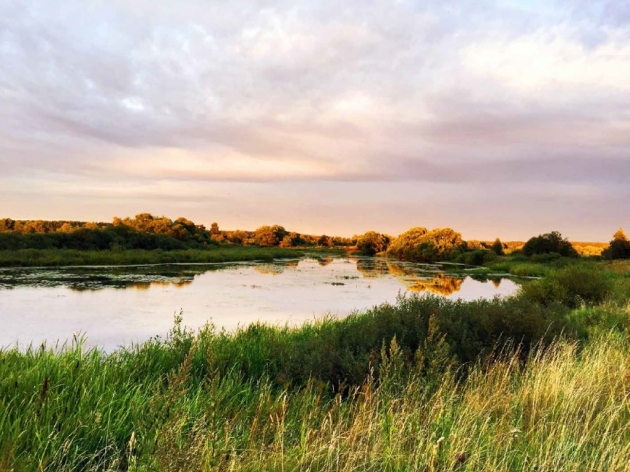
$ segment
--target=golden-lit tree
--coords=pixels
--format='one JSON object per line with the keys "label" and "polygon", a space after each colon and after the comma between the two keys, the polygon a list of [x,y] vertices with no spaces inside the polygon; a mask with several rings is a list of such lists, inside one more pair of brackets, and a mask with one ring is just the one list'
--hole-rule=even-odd
{"label": "golden-lit tree", "polygon": [[430,231],[422,227],[415,227],[403,233],[392,242],[387,251],[387,255],[403,260],[423,262],[428,262],[445,259],[451,257],[456,250],[461,250],[465,245],[459,233],[450,228],[437,228]]}
{"label": "golden-lit tree", "polygon": [[385,251],[389,245],[390,239],[388,236],[374,231],[368,231],[357,239],[357,251],[363,255],[372,256],[378,253]]}

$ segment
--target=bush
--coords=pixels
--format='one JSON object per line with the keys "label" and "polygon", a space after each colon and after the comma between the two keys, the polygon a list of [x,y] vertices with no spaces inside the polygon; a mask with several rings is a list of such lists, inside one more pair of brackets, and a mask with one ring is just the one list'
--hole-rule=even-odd
{"label": "bush", "polygon": [[611,292],[613,287],[612,281],[605,272],[597,269],[597,267],[585,264],[574,264],[560,269],[552,270],[545,278],[525,284],[521,289],[522,295],[527,299],[546,305],[556,302],[559,302],[569,307],[574,308],[584,304],[590,305],[602,302]]}
{"label": "bush", "polygon": [[459,255],[456,260],[457,262],[469,265],[482,265],[486,263],[490,262],[496,259],[496,255],[495,252],[487,250],[476,250],[465,252]]}

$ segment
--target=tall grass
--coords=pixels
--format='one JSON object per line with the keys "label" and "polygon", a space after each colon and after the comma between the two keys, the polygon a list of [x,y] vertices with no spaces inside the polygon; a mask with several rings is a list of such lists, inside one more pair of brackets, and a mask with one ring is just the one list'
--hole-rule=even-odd
{"label": "tall grass", "polygon": [[77,345],[61,354],[35,350],[26,354],[4,353],[2,357],[2,412],[0,419],[0,466],[5,470],[166,470],[547,470],[626,470],[630,459],[630,344],[625,334],[607,332],[581,345],[565,339],[531,351],[524,364],[518,353],[499,356],[492,364],[476,363],[465,378],[457,381],[457,372],[449,369],[431,376],[407,365],[395,339],[380,353],[382,366],[380,379],[369,376],[345,396],[331,394],[318,382],[308,381],[300,388],[280,388],[267,376],[246,379],[234,372],[197,378],[193,361],[201,346],[194,344],[183,359],[176,362],[164,352],[155,358],[140,350],[104,357],[96,351],[84,352]]}

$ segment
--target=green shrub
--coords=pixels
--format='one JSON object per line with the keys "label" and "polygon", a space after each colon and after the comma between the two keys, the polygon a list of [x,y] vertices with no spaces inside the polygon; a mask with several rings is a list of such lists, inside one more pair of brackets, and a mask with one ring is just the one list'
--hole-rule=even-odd
{"label": "green shrub", "polygon": [[569,307],[576,307],[582,304],[589,304],[600,303],[611,293],[613,286],[611,278],[603,271],[593,265],[581,264],[573,264],[560,269],[552,270],[545,278],[525,284],[521,289],[522,295],[527,299],[548,305],[554,302],[559,302]]}
{"label": "green shrub", "polygon": [[456,260],[457,262],[469,265],[482,265],[491,262],[495,260],[497,256],[493,251],[485,250],[474,250],[465,252],[459,255]]}

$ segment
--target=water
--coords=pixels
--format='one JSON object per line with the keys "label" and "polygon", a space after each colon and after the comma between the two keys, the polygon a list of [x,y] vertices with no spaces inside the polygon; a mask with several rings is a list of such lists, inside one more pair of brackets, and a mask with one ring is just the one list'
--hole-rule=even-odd
{"label": "water", "polygon": [[476,280],[466,275],[447,276],[440,266],[395,262],[371,258],[310,258],[272,263],[258,263],[45,269],[0,269],[0,347],[38,345],[44,341],[51,345],[72,339],[74,333],[84,333],[90,346],[98,345],[110,351],[119,346],[142,341],[156,335],[165,336],[173,325],[174,315],[182,312],[185,325],[196,329],[211,321],[217,328],[231,329],[258,321],[272,324],[295,325],[326,315],[342,317],[352,312],[386,302],[395,302],[397,295],[411,292],[434,293],[451,298],[473,299],[508,295],[515,292],[517,284],[509,279]]}

